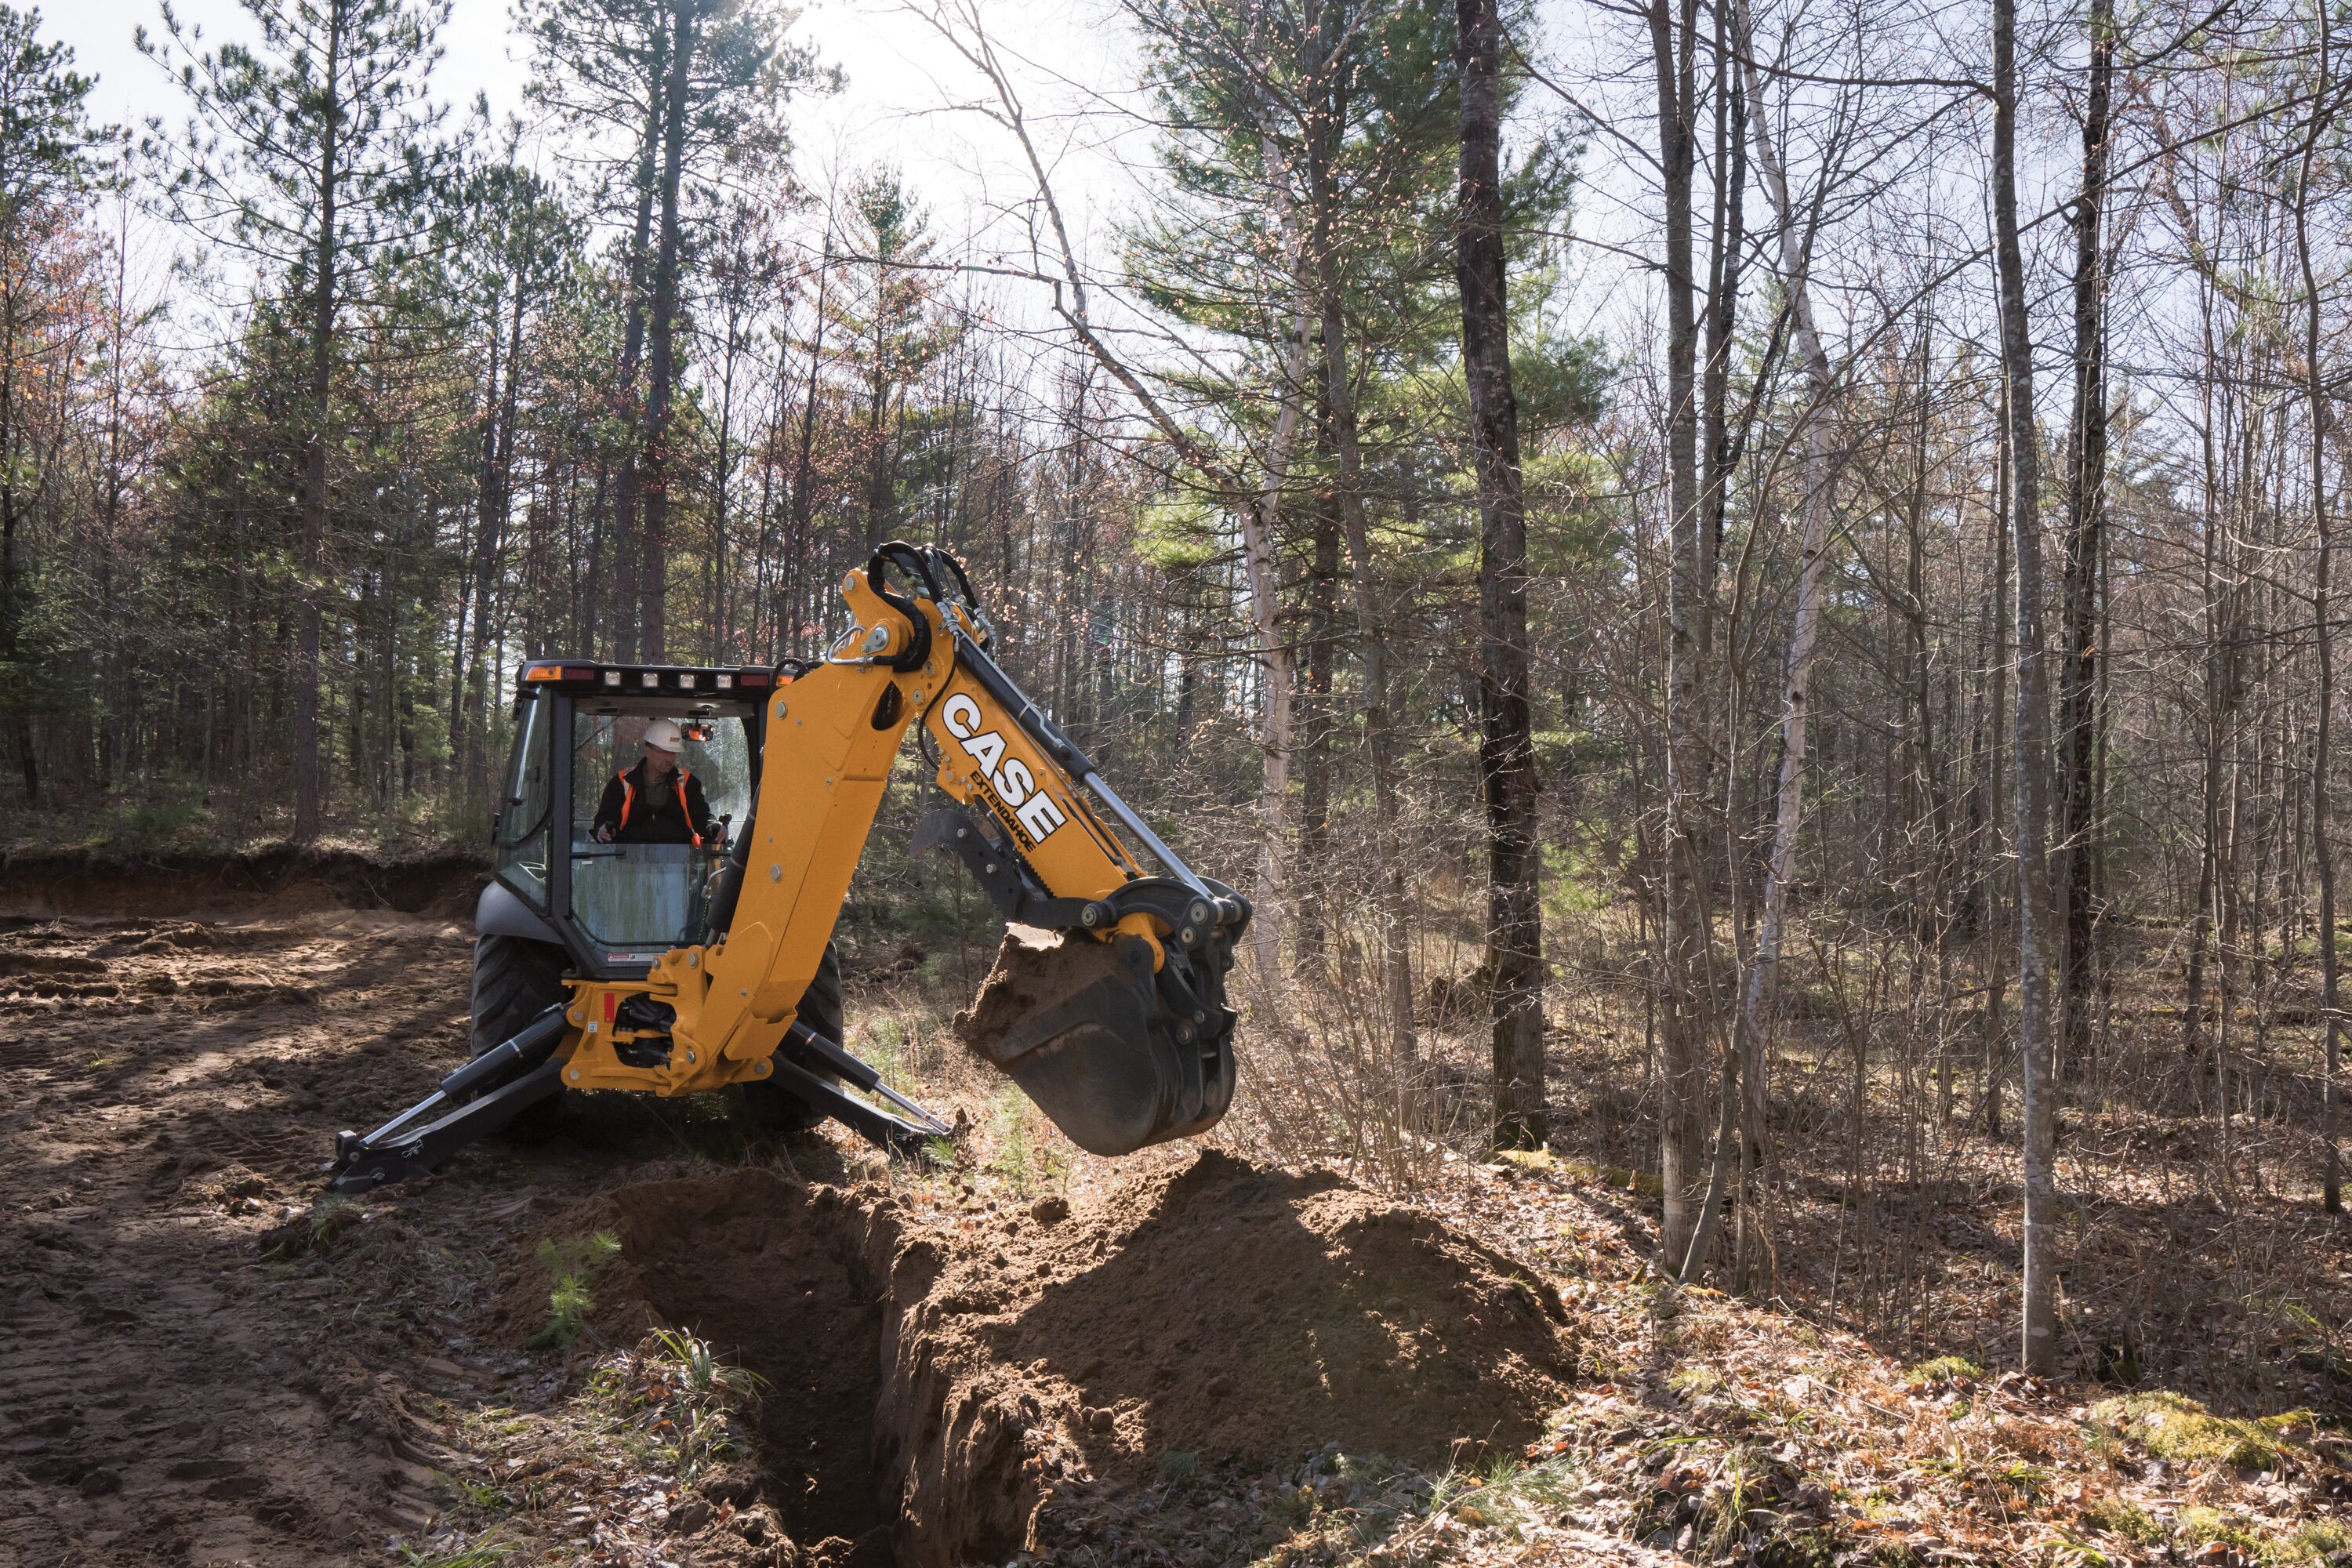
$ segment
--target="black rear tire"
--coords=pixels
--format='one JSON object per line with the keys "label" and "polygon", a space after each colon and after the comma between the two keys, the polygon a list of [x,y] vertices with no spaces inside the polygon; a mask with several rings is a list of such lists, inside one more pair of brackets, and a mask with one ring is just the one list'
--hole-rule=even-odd
{"label": "black rear tire", "polygon": [[[570,963],[563,948],[543,942],[501,934],[483,934],[475,938],[469,1056],[477,1058],[504,1043],[553,1005],[566,1001],[571,991],[562,977]],[[504,1130],[504,1136],[515,1142],[541,1142],[558,1131],[565,1094],[561,1091],[525,1110]]]}
{"label": "black rear tire", "polygon": [[[810,1131],[824,1121],[828,1114],[783,1085],[772,1082],[749,1082],[742,1086],[745,1105],[757,1124],[769,1132],[786,1133]],[[818,970],[798,1005],[797,1017],[836,1044],[845,1044],[845,998],[837,954],[833,943],[828,942]]]}
{"label": "black rear tire", "polygon": [[500,934],[478,935],[474,946],[469,1057],[477,1057],[505,1042],[551,1005],[565,1001],[570,992],[562,978],[569,963],[562,948],[538,941]]}

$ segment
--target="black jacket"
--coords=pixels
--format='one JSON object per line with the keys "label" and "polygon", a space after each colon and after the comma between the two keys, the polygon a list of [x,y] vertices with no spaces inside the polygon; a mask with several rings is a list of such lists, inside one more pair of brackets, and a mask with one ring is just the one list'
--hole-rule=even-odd
{"label": "black jacket", "polygon": [[718,829],[700,784],[688,771],[679,767],[649,791],[643,760],[635,766],[608,779],[593,821],[601,837],[603,828],[613,827],[613,839],[623,843],[680,844],[715,838]]}

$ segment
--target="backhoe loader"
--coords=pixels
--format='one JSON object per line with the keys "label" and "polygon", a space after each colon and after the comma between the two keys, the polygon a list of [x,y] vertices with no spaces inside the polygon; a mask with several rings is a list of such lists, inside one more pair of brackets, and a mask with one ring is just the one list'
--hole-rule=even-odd
{"label": "backhoe loader", "polygon": [[[735,1084],[767,1124],[789,1131],[832,1118],[886,1146],[918,1148],[950,1130],[846,1049],[833,931],[906,731],[918,724],[946,804],[921,819],[915,847],[955,855],[1009,923],[1048,933],[1045,947],[1009,940],[990,984],[992,1026],[971,1045],[1003,1071],[1078,1146],[1109,1157],[1209,1130],[1226,1111],[1235,1078],[1225,979],[1251,909],[1231,887],[1193,872],[1104,781],[1092,762],[989,656],[993,633],[960,563],[941,550],[891,542],[839,584],[852,621],[820,662],[703,668],[543,658],[520,668],[513,747],[492,832],[495,874],[476,909],[471,1057],[423,1100],[373,1131],[338,1133],[329,1185],[348,1193],[426,1174],[464,1146],[574,1090],[630,1090],[670,1097]],[[660,717],[681,722],[726,840],[659,845],[606,841],[590,817],[633,721]]]}

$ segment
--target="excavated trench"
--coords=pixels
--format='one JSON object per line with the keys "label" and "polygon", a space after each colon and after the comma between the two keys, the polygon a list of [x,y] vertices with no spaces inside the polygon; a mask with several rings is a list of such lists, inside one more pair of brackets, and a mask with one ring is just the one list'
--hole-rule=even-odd
{"label": "excavated trench", "polygon": [[[622,1247],[596,1280],[599,1329],[617,1342],[654,1326],[688,1327],[766,1381],[756,1416],[764,1501],[818,1568],[936,1568],[1006,1558],[1034,1544],[1037,1511],[1065,1478],[1145,1478],[1173,1451],[1199,1463],[1287,1468],[1326,1442],[1426,1466],[1527,1443],[1559,1400],[1575,1363],[1559,1300],[1501,1257],[1435,1221],[1325,1175],[1264,1170],[1212,1151],[1180,1171],[1138,1181],[1075,1214],[1057,1197],[1013,1210],[950,1188],[944,1201],[795,1184],[761,1170],[620,1187],[556,1217],[550,1235],[612,1230]],[[544,1308],[544,1280],[530,1279],[509,1296],[509,1326],[519,1333]]]}
{"label": "excavated trench", "polygon": [[[903,1188],[810,1186],[760,1169],[619,1185],[548,1215],[549,1194],[581,1192],[655,1147],[604,1139],[474,1152],[435,1186],[388,1203],[371,1233],[394,1272],[365,1252],[308,1258],[289,1290],[268,1227],[313,1196],[326,1129],[361,1124],[415,1096],[463,1046],[464,911],[481,873],[462,856],[391,868],[337,854],[289,853],[183,863],[43,856],[0,861],[0,1059],[19,1091],[0,1116],[0,1166],[45,1203],[0,1226],[0,1536],[41,1561],[127,1562],[110,1542],[169,1542],[194,1561],[346,1562],[359,1540],[424,1531],[438,1507],[426,1459],[385,1468],[383,1445],[430,1426],[402,1403],[411,1384],[482,1398],[481,1363],[451,1360],[440,1315],[351,1311],[357,1294],[465,1292],[445,1257],[534,1214],[533,1229],[561,1238],[609,1228],[622,1244],[593,1282],[603,1342],[630,1345],[654,1326],[689,1327],[767,1383],[755,1415],[756,1474],[732,1465],[705,1525],[668,1519],[681,1562],[833,1568],[937,1568],[1007,1558],[1039,1539],[1092,1544],[1096,1501],[1189,1454],[1202,1471],[1286,1472],[1328,1443],[1428,1467],[1535,1437],[1575,1365],[1565,1317],[1553,1293],[1475,1241],[1328,1174],[1265,1170],[1213,1151],[1079,1194],[996,1202],[947,1173]],[[493,1335],[518,1348],[547,1324],[550,1279],[528,1262],[505,1284]]]}

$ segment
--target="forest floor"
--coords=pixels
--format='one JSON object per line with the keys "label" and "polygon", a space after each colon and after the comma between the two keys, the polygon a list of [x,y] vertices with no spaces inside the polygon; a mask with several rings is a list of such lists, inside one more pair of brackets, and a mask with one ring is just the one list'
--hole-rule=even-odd
{"label": "forest floor", "polygon": [[[613,1563],[929,1568],[1021,1558],[1098,1568],[1433,1563],[2352,1562],[2352,1479],[2336,1352],[2204,1395],[1984,1371],[1988,1323],[1910,1312],[1905,1332],[1864,1338],[1825,1321],[1659,1283],[1640,1181],[1566,1156],[1436,1157],[1410,1204],[1339,1177],[1188,1145],[1112,1165],[1081,1155],[898,1006],[916,954],[877,947],[850,964],[853,1041],[966,1123],[951,1164],[889,1163],[845,1138],[769,1143],[747,1133],[719,1096],[667,1105],[604,1097],[572,1107],[552,1140],[470,1149],[435,1178],[347,1202],[320,1198],[319,1166],[335,1128],[368,1125],[420,1095],[464,1048],[470,868],[351,876],[299,863],[261,878],[81,870],[0,888],[0,1564]],[[1939,1226],[1997,1241],[2003,1194],[1988,1169],[1939,1191]],[[2341,1239],[2296,1240],[2341,1267]]]}

